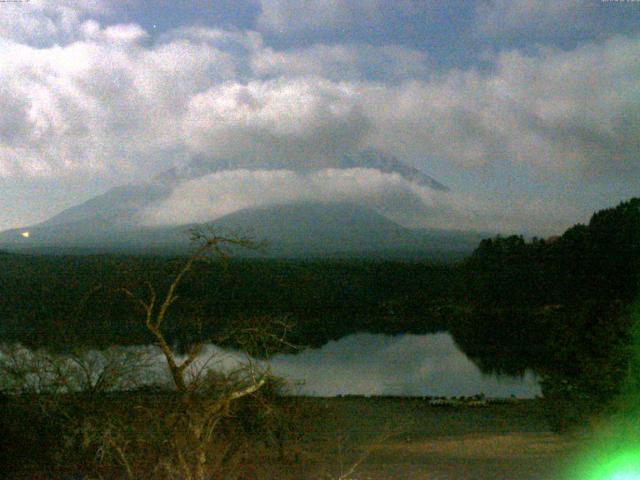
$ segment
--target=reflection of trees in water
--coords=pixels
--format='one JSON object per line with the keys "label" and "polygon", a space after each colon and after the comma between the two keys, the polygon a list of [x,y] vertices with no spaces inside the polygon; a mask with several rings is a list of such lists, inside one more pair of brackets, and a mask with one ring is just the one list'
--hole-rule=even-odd
{"label": "reflection of trees in water", "polygon": [[476,364],[483,373],[492,373],[519,376],[524,375],[526,369],[537,369],[543,365],[549,354],[546,338],[548,330],[548,319],[534,312],[522,309],[497,309],[493,310],[476,311],[452,325],[450,332],[456,344],[466,356]]}

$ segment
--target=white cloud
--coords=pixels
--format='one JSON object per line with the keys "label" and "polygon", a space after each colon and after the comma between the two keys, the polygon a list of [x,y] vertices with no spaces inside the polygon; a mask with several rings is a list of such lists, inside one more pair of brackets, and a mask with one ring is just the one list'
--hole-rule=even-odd
{"label": "white cloud", "polygon": [[139,25],[133,24],[117,24],[101,29],[99,24],[92,20],[87,20],[80,27],[85,39],[95,41],[110,42],[114,44],[121,43],[135,43],[149,36]]}
{"label": "white cloud", "polygon": [[[332,167],[331,157],[362,148],[374,147],[389,152],[431,174],[432,168],[455,175],[462,167],[476,171],[491,167],[507,177],[516,165],[539,175],[573,175],[630,184],[640,172],[638,156],[640,136],[640,38],[618,36],[569,51],[542,49],[525,54],[517,50],[501,52],[488,60],[491,68],[429,72],[425,54],[398,46],[340,45],[317,44],[307,48],[280,50],[266,45],[260,33],[192,27],[177,29],[152,39],[139,25],[102,25],[93,18],[109,11],[101,2],[33,2],[2,5],[0,16],[0,177],[102,177],[124,181],[152,175],[191,154],[227,158],[235,168],[287,167],[290,176],[281,181],[294,193],[304,195],[310,180],[299,172]],[[293,2],[263,1],[262,26],[275,29],[317,28],[338,28],[356,17],[378,20],[380,2]],[[385,189],[412,200],[416,195],[408,185],[395,186],[390,176],[374,189],[372,176],[363,174],[326,180],[331,186],[320,192],[343,192],[351,184],[358,198],[365,198],[382,208],[384,201],[395,205]],[[414,202],[409,215],[430,216],[433,224],[474,222],[465,212],[474,199],[438,196],[438,203]],[[492,7],[509,8],[513,25],[525,19],[554,17],[557,9],[574,9],[571,2],[544,9],[541,3],[493,3]],[[250,205],[262,199],[247,194],[242,182],[277,197],[272,188],[259,183],[256,176],[221,187],[231,205]],[[520,212],[536,213],[523,203],[501,222],[514,224]],[[449,216],[431,214],[436,204]],[[554,209],[550,204],[539,205],[534,210]],[[486,217],[491,213],[483,207],[477,211]],[[443,176],[442,181],[455,187],[454,181]],[[366,195],[358,182],[369,184]],[[312,9],[323,7],[315,17]]]}
{"label": "white cloud", "polygon": [[[295,163],[316,162],[338,153],[358,148],[370,121],[362,114],[357,83],[339,81],[338,70],[362,51],[369,51],[379,65],[390,64],[390,71],[399,73],[406,64],[418,72],[421,55],[395,47],[376,48],[364,46],[337,48],[326,47],[282,54],[263,46],[261,36],[254,32],[232,32],[202,28],[186,28],[169,32],[150,43],[147,33],[137,25],[114,25],[103,27],[97,21],[88,20],[80,25],[79,33],[82,37],[71,43],[40,48],[8,40],[3,41],[0,59],[4,67],[0,74],[3,95],[0,99],[0,175],[62,176],[92,174],[126,178],[156,173],[175,161],[176,152],[194,151],[208,155],[228,156],[238,161],[258,163],[282,156]],[[329,72],[315,72],[309,60],[318,50],[337,58],[334,79],[328,79]],[[361,76],[356,70],[367,68],[367,60],[361,60],[361,65],[352,70],[354,77]],[[280,59],[275,66],[267,57]],[[249,80],[258,76],[272,80]]]}
{"label": "white cloud", "polygon": [[61,46],[37,48],[9,41],[1,42],[0,61],[3,66],[0,76],[3,93],[0,100],[0,175],[34,175],[57,176],[82,173],[126,176],[141,173],[140,169],[155,155],[159,156],[166,150],[181,148],[179,121],[191,97],[214,82],[235,76],[235,68],[228,54],[205,45],[178,41],[145,47],[141,42],[146,33],[135,25],[118,25],[102,28],[94,22],[84,24],[84,40]]}
{"label": "white cloud", "polygon": [[337,81],[346,80],[366,80],[377,79],[393,81],[403,79],[425,77],[428,72],[427,55],[423,52],[394,45],[377,47],[364,44],[336,45],[317,44],[307,48],[282,51],[266,48],[256,53],[251,60],[252,69],[258,76],[288,76],[313,75]]}
{"label": "white cloud", "polygon": [[232,159],[239,165],[269,165],[275,162],[299,167],[323,164],[335,156],[359,147],[361,137],[368,127],[368,120],[361,111],[357,90],[353,85],[332,82],[318,78],[296,78],[267,81],[254,81],[247,84],[224,83],[195,96],[190,100],[184,128],[190,148],[202,154]]}
{"label": "white cloud", "polygon": [[508,168],[512,164],[524,165],[538,172],[572,172],[593,178],[620,178],[640,171],[637,154],[640,128],[640,96],[636,87],[640,81],[640,38],[617,37],[600,44],[590,44],[569,52],[547,49],[530,56],[514,51],[502,53],[494,58],[494,69],[486,74],[475,71],[452,71],[427,81],[415,81],[391,88],[380,86],[371,87],[362,93],[367,116],[375,119],[376,134],[366,140],[381,148],[411,158],[426,154],[444,161],[471,168],[494,164]]}
{"label": "white cloud", "polygon": [[[363,147],[378,147],[430,170],[424,159],[452,169],[456,166],[475,168],[490,164],[524,164],[535,170],[574,171],[597,178],[637,172],[637,160],[640,101],[638,97],[640,38],[617,37],[600,44],[587,44],[573,51],[540,50],[527,56],[515,50],[494,56],[492,71],[457,70],[429,76],[420,69],[425,60],[416,52],[404,50],[394,65],[394,47],[340,46],[317,45],[305,50],[279,51],[265,46],[259,34],[196,28],[168,32],[163,39],[149,44],[144,31],[136,25],[117,25],[104,28],[95,22],[82,23],[83,39],[67,45],[37,48],[6,40],[2,42],[0,130],[0,175],[62,175],[74,172],[92,172],[102,175],[156,173],[178,152],[193,152],[235,160],[238,166],[270,164],[273,160],[299,168],[311,165],[330,165],[329,157]],[[362,73],[380,60],[400,77],[405,63],[418,79],[371,82]],[[375,59],[358,64],[356,58],[368,50]],[[313,58],[325,58],[320,69],[314,65]]]}
{"label": "white cloud", "polygon": [[383,173],[377,170],[364,168],[338,169],[327,168],[305,173],[285,169],[273,170],[252,170],[242,169],[222,171],[182,183],[173,192],[171,196],[160,204],[140,213],[141,220],[148,225],[199,223],[210,221],[239,210],[258,206],[283,204],[302,201],[323,202],[349,202],[367,205],[392,218],[402,221],[418,211],[423,213],[435,209],[435,203],[444,201],[443,194],[407,181],[397,174]]}
{"label": "white cloud", "polygon": [[23,43],[38,43],[51,44],[57,42],[69,41],[76,38],[81,30],[80,26],[87,16],[105,14],[110,10],[109,3],[102,0],[58,0],[54,2],[43,0],[32,0],[24,2],[5,2],[0,9],[0,38],[12,39]]}
{"label": "white cloud", "polygon": [[[163,151],[190,150],[207,155],[228,157],[242,164],[258,165],[284,159],[297,166],[320,163],[329,156],[371,145],[417,162],[422,158],[471,167],[499,161],[524,163],[539,169],[579,170],[597,175],[634,169],[639,107],[637,95],[639,39],[620,37],[567,52],[546,50],[527,56],[517,51],[504,52],[494,58],[494,70],[484,73],[456,70],[424,79],[424,57],[418,52],[392,47],[317,45],[307,49],[280,51],[265,47],[259,34],[191,27],[167,33],[162,40],[148,44],[144,30],[135,25],[114,25],[104,28],[94,21],[82,23],[82,40],[63,46],[36,48],[9,41],[3,42],[2,101],[0,132],[2,155],[0,172],[48,175],[69,171],[139,171],[154,156],[162,161]],[[377,61],[392,73],[393,83],[364,80],[364,71],[374,69]],[[412,80],[401,81],[403,69]]]}
{"label": "white cloud", "polygon": [[167,225],[182,225],[190,223],[205,223],[243,209],[299,202],[346,202],[369,207],[398,223],[410,228],[426,227],[448,229],[465,229],[483,231],[521,232],[525,230],[540,234],[558,233],[567,227],[567,218],[580,218],[581,211],[566,205],[558,208],[549,198],[531,198],[502,205],[497,211],[495,198],[462,192],[442,192],[419,186],[394,173],[385,173],[369,168],[354,168],[346,169],[324,168],[309,172],[302,172],[285,169],[269,170],[234,169],[222,171],[184,182],[176,187],[170,196],[161,203],[141,211],[138,216],[142,223],[150,226]]}

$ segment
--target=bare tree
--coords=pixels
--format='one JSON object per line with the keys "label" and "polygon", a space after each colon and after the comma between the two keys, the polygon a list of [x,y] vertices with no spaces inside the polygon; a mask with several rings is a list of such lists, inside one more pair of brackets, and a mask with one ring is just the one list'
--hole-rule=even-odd
{"label": "bare tree", "polygon": [[[193,254],[184,261],[172,281],[164,292],[157,292],[152,283],[146,282],[147,298],[142,298],[129,289],[123,288],[122,292],[138,304],[144,313],[145,325],[154,338],[163,355],[179,400],[180,408],[169,417],[171,436],[169,441],[172,452],[164,461],[164,468],[169,475],[178,473],[185,480],[205,480],[222,461],[219,457],[215,462],[210,448],[215,433],[224,418],[229,415],[231,405],[241,399],[253,395],[265,386],[271,378],[270,369],[248,355],[245,364],[229,373],[207,371],[204,375],[193,375],[194,363],[202,352],[204,343],[190,345],[183,359],[168,342],[163,329],[169,308],[178,298],[178,288],[197,262],[213,259],[226,263],[232,248],[255,249],[263,246],[248,238],[230,235],[221,235],[200,230],[191,232],[198,245]],[[290,327],[285,321],[275,320],[269,325],[251,325],[237,329],[230,334],[237,338],[242,347],[245,341],[262,344],[286,343],[285,336]],[[132,473],[131,461],[127,459],[121,443],[116,442],[113,434],[109,433],[107,439],[116,452],[127,472]],[[277,332],[273,331],[272,326],[277,327]]]}

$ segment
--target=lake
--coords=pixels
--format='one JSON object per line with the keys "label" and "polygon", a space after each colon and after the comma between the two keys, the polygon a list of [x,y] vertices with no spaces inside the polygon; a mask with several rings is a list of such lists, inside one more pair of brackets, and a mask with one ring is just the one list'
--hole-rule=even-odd
{"label": "lake", "polygon": [[521,378],[483,374],[478,367],[463,354],[448,333],[417,335],[406,334],[395,336],[359,333],[328,343],[319,349],[307,349],[295,355],[278,355],[271,362],[274,373],[293,381],[304,381],[297,389],[301,394],[327,396],[350,394],[376,395],[431,396],[466,396],[482,393],[489,397],[507,397],[514,395],[519,398],[532,398],[541,394],[538,380],[530,370]]}
{"label": "lake", "polygon": [[[274,356],[270,362],[273,373],[288,380],[293,394],[319,396],[356,395],[431,396],[468,396],[483,393],[488,397],[504,397],[533,398],[541,393],[537,378],[530,370],[521,377],[500,376],[485,374],[465,356],[448,333],[415,335],[405,334],[394,336],[378,334],[357,333],[329,342],[320,348],[303,350],[296,354],[282,354]],[[169,383],[169,377],[162,354],[156,346],[116,347],[105,352],[90,351],[83,354],[84,363],[99,372],[107,362],[117,358],[120,365],[140,359],[142,354],[152,369],[146,369],[143,383]],[[228,350],[209,344],[204,347],[196,362],[190,368],[192,373],[205,371],[210,368],[229,371],[243,363],[252,362],[264,369],[265,363],[248,358],[239,352]],[[34,354],[23,348],[25,356],[18,363],[27,364]],[[33,380],[41,382],[41,377]]]}
{"label": "lake", "polygon": [[[305,349],[295,354],[283,354],[274,356],[270,362],[273,373],[291,382],[293,393],[317,396],[359,395],[438,396],[467,396],[483,393],[489,397],[505,397],[532,398],[541,394],[538,378],[529,370],[521,377],[500,376],[485,374],[458,348],[450,334],[444,333],[415,335],[405,334],[394,336],[378,334],[357,333],[332,341],[317,349]],[[237,352],[225,351],[211,345],[206,347],[201,355],[203,359],[215,355],[221,368],[233,368],[242,358]]]}

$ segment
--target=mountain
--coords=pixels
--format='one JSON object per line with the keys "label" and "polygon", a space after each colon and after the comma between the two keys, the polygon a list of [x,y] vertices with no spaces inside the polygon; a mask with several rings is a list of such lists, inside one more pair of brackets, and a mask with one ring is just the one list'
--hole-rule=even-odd
{"label": "mountain", "polygon": [[445,256],[449,254],[460,256],[471,252],[483,237],[478,232],[469,232],[428,229],[409,229],[397,224],[371,209],[347,202],[322,203],[303,202],[293,204],[247,209],[223,217],[212,223],[213,227],[228,231],[245,233],[254,238],[266,240],[269,244],[268,253],[275,256],[312,256],[341,255],[403,257]]}
{"label": "mountain", "polygon": [[417,169],[405,164],[395,157],[390,155],[384,154],[378,151],[369,149],[353,154],[347,154],[338,158],[338,162],[335,166],[341,168],[373,168],[385,173],[397,173],[407,180],[439,191],[448,191],[449,188]]}
{"label": "mountain", "polygon": [[270,245],[271,250],[283,255],[291,252],[317,254],[325,252],[369,252],[414,247],[416,239],[414,232],[395,223],[370,209],[348,203],[317,203],[305,202],[242,210],[218,219],[213,225],[224,230],[247,233],[255,238],[265,239]]}
{"label": "mountain", "polygon": [[[268,165],[253,166],[243,165],[223,159],[212,160],[196,157],[184,166],[171,168],[154,177],[150,183],[132,184],[116,187],[79,205],[72,207],[37,225],[28,228],[62,225],[83,222],[94,225],[99,229],[110,224],[117,228],[136,227],[136,214],[145,208],[153,205],[169,197],[174,188],[184,182],[205,176],[220,171],[236,168],[271,169],[288,168],[286,164],[272,163]],[[395,157],[371,150],[365,150],[357,153],[346,154],[336,159],[330,166],[337,168],[372,168],[388,173],[394,172],[415,183],[445,192],[448,188],[427,175],[412,167],[405,165]]]}
{"label": "mountain", "polygon": [[[236,233],[267,242],[268,248],[258,255],[277,257],[340,256],[370,256],[404,258],[412,258],[461,256],[470,252],[481,241],[478,233],[432,230],[414,230],[403,227],[370,209],[350,203],[300,203],[245,209],[220,218],[208,225],[215,231]],[[101,218],[88,221],[50,225],[41,224],[28,229],[15,229],[0,233],[0,248],[16,251],[101,253],[106,252],[153,253],[184,253],[190,251],[189,230],[193,225],[174,227],[115,227]],[[28,238],[21,236],[26,231],[30,232]]]}
{"label": "mountain", "polygon": [[72,207],[37,225],[37,227],[49,227],[84,222],[98,225],[127,226],[135,226],[134,219],[136,214],[141,208],[167,198],[172,190],[169,186],[158,183],[151,184],[126,185],[113,188],[105,193],[76,206]]}
{"label": "mountain", "polygon": [[[365,206],[344,202],[323,203],[300,202],[284,205],[275,205],[241,210],[211,222],[212,226],[220,230],[247,233],[270,244],[268,255],[281,256],[382,254],[387,255],[417,255],[421,252],[471,251],[480,240],[477,234],[471,233],[407,229]],[[45,252],[73,251],[90,252],[124,251],[133,252],[184,252],[189,248],[188,233],[189,225],[156,227],[144,227],[137,223],[138,213],[168,198],[176,187],[186,181],[230,168],[230,162],[195,159],[186,166],[165,171],[146,184],[120,186],[79,205],[72,207],[37,225],[0,232],[0,247],[9,250],[27,250]],[[414,168],[405,165],[393,157],[373,151],[365,151],[337,158],[332,168],[373,168],[386,172],[395,172],[412,182],[438,190],[446,190],[445,186]],[[268,168],[285,168],[274,164]]]}

